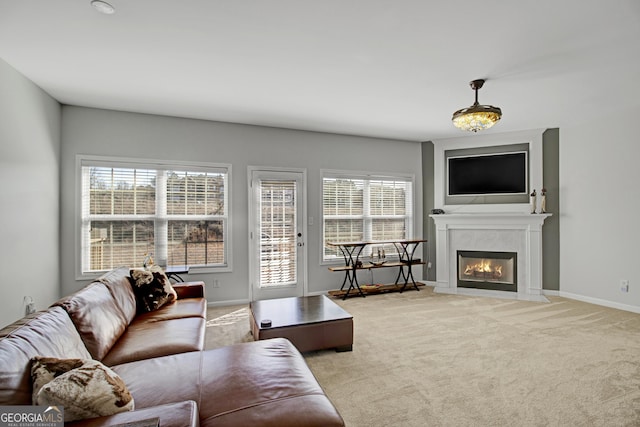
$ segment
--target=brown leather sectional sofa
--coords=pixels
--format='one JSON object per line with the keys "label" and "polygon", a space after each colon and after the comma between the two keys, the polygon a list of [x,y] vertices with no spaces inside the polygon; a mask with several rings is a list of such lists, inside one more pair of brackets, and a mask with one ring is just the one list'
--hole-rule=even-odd
{"label": "brown leather sectional sofa", "polygon": [[95,359],[110,367],[123,379],[134,399],[135,411],[75,422],[70,425],[108,426],[159,417],[161,427],[188,426],[341,426],[345,423],[317,382],[301,355],[290,342],[284,339],[274,339],[241,344],[210,350],[203,350],[206,324],[206,302],[203,282],[196,282],[173,285],[178,294],[178,300],[154,312],[136,315],[135,297],[128,280],[129,269],[121,268],[108,273],[74,294],[58,301],[49,308],[22,319],[0,330],[0,405],[31,405],[32,389],[30,374],[31,358],[35,356]]}

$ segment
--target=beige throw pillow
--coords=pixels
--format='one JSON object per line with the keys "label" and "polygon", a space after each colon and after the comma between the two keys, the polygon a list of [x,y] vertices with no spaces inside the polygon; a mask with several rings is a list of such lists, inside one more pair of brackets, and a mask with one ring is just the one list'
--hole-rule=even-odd
{"label": "beige throw pillow", "polygon": [[[33,405],[60,406],[64,407],[65,422],[116,414],[122,412],[134,410],[134,401],[123,380],[109,368],[96,360],[65,359],[43,358],[37,357],[32,360],[32,378],[34,386]],[[64,373],[65,368],[71,368]]]}

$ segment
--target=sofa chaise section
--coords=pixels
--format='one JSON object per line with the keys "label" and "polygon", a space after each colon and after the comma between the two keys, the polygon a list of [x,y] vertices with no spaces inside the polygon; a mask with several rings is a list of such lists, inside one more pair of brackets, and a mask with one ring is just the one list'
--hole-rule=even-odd
{"label": "sofa chaise section", "polygon": [[288,340],[281,338],[238,344],[206,351],[180,354],[118,365],[111,367],[125,382],[139,407],[160,405],[175,401],[176,395],[196,401],[199,408],[201,426],[230,426],[249,425],[272,426],[343,426],[343,420],[316,380],[298,351]]}

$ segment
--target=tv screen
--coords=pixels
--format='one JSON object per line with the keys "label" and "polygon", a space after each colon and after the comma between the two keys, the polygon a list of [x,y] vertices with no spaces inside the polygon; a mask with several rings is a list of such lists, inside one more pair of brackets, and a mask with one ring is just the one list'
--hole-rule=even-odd
{"label": "tv screen", "polygon": [[454,157],[448,157],[448,195],[479,195],[502,194],[527,194],[527,152],[511,152],[509,153]]}

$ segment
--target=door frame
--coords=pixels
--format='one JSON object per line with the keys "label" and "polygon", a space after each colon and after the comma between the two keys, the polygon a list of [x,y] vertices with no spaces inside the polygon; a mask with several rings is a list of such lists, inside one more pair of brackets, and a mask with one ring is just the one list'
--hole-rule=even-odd
{"label": "door frame", "polygon": [[301,168],[277,167],[261,166],[247,166],[247,173],[248,203],[248,268],[249,278],[248,282],[249,290],[249,300],[254,302],[254,269],[258,268],[258,261],[255,256],[253,234],[256,224],[255,225],[253,189],[252,185],[254,172],[296,173],[301,175],[302,183],[301,181],[302,196],[298,201],[302,203],[301,210],[302,219],[301,223],[303,240],[304,245],[302,247],[301,254],[303,261],[301,276],[303,281],[302,286],[302,296],[308,295],[308,240],[307,233],[308,229],[307,214],[307,168]]}

